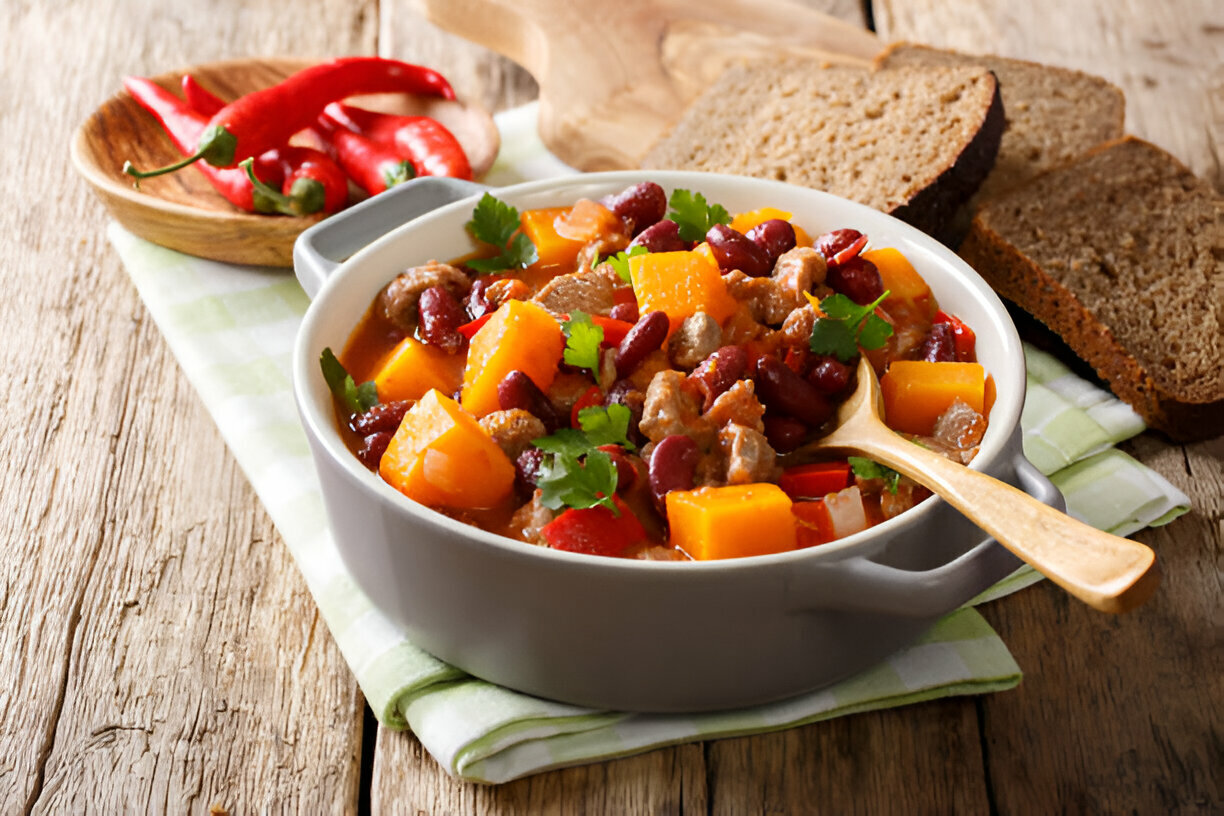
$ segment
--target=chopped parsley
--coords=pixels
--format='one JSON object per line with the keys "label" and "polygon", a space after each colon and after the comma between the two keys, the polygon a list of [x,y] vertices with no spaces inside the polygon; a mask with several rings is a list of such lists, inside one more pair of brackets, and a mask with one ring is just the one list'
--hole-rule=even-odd
{"label": "chopped parsley", "polygon": [[881,479],[891,494],[897,494],[901,473],[865,457],[849,456],[847,460],[856,476],[863,479]]}
{"label": "chopped parsley", "polygon": [[320,357],[320,364],[325,381],[333,394],[353,414],[364,413],[379,403],[375,382],[369,381],[358,385],[329,348],[324,349]]}
{"label": "chopped parsley", "polygon": [[708,204],[702,194],[683,189],[675,189],[669,198],[669,211],[666,218],[677,223],[681,240],[689,241],[702,241],[711,227],[717,224],[729,224],[732,218],[725,208],[717,204]]}
{"label": "chopped parsley", "polygon": [[629,259],[639,255],[645,254],[649,251],[644,245],[638,245],[627,248],[628,250],[618,252],[603,259],[594,265],[597,266],[601,263],[607,263],[611,265],[621,279],[626,283],[632,283],[629,265]]}
{"label": "chopped parsley", "polygon": [[589,369],[598,383],[599,379],[600,349],[604,336],[603,328],[594,324],[588,314],[576,310],[571,312],[569,318],[562,322],[562,329],[567,341],[563,354],[564,362],[572,366]]}
{"label": "chopped parsley", "polygon": [[626,406],[615,404],[607,407],[593,406],[581,410],[578,415],[581,429],[563,428],[549,436],[533,440],[532,444],[547,454],[535,482],[541,491],[540,502],[553,511],[563,507],[582,509],[602,504],[619,516],[619,511],[613,499],[617,486],[617,469],[608,453],[597,449],[601,445],[616,444],[633,449],[627,437],[630,412]]}
{"label": "chopped parsley", "polygon": [[882,347],[893,332],[892,326],[885,320],[875,314],[875,308],[890,294],[886,290],[876,301],[862,307],[848,297],[839,293],[831,295],[820,301],[819,308],[823,315],[815,320],[810,339],[810,348],[814,353],[834,355],[843,362],[848,362],[858,355],[860,348],[870,350]]}
{"label": "chopped parsley", "polygon": [[538,261],[538,252],[529,238],[520,231],[520,218],[517,209],[486,192],[474,208],[471,220],[466,223],[467,228],[475,238],[499,249],[499,254],[493,257],[466,261],[465,265],[479,272],[485,273],[504,269],[525,268]]}

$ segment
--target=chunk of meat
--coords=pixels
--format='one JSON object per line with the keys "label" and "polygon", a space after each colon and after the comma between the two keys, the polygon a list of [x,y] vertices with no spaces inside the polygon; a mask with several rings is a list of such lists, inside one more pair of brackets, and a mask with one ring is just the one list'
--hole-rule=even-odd
{"label": "chunk of meat", "polygon": [[738,270],[733,270],[722,276],[728,291],[734,298],[747,306],[753,319],[768,326],[780,326],[792,311],[806,304],[806,300],[801,293],[782,286],[777,279],[769,277],[751,277]]}
{"label": "chunk of meat", "polygon": [[504,278],[489,283],[484,292],[484,296],[495,309],[510,300],[526,300],[531,296],[530,288],[525,282],[516,278]]}
{"label": "chunk of meat", "polygon": [[478,420],[480,425],[501,448],[512,462],[529,446],[532,440],[547,436],[547,430],[542,420],[526,410],[516,409],[494,411]]}
{"label": "chunk of meat", "polygon": [[704,312],[696,312],[683,320],[668,340],[668,356],[672,364],[679,368],[692,370],[722,345],[722,332],[718,322]]}
{"label": "chunk of meat", "polygon": [[657,373],[651,381],[647,391],[639,428],[648,439],[657,442],[668,436],[675,434],[690,436],[695,438],[699,435],[709,436],[710,424],[701,417],[699,399],[684,387],[686,376],[684,372],[668,369]]}
{"label": "chunk of meat", "polygon": [[827,270],[826,262],[820,253],[810,247],[796,247],[780,255],[773,269],[772,278],[785,291],[789,291],[802,298],[803,293],[812,291],[814,286],[824,283]]}
{"label": "chunk of meat", "polygon": [[533,494],[531,500],[522,505],[511,517],[511,530],[519,536],[525,542],[544,546],[548,546],[540,534],[540,529],[555,519],[555,512],[540,503],[541,491],[537,489]]}
{"label": "chunk of meat", "polygon": [[443,286],[460,300],[464,299],[471,287],[471,282],[467,275],[455,266],[432,260],[426,264],[408,269],[397,276],[378,294],[377,307],[392,324],[408,332],[414,329],[418,321],[418,303],[422,292],[434,286]]}
{"label": "chunk of meat", "polygon": [[810,345],[810,340],[816,317],[815,312],[811,305],[807,304],[801,308],[794,310],[786,319],[781,328],[784,344],[807,349]]}
{"label": "chunk of meat", "polygon": [[615,303],[614,290],[624,284],[611,266],[601,264],[596,269],[557,276],[547,283],[532,299],[552,314],[559,315],[580,311],[590,314],[607,315]]}
{"label": "chunk of meat", "polygon": [[561,371],[557,375],[548,389],[546,395],[555,408],[558,416],[563,418],[563,424],[568,424],[570,415],[574,406],[582,396],[593,384],[592,379],[589,372],[581,372]]}
{"label": "chunk of meat", "polygon": [[721,428],[729,424],[743,426],[760,432],[764,431],[763,415],[765,410],[763,406],[755,395],[755,383],[747,379],[737,381],[717,397],[704,416],[714,427]]}
{"label": "chunk of meat", "polygon": [[421,293],[433,286],[442,286],[461,301],[471,288],[471,280],[457,267],[436,261],[431,261],[400,273],[378,293],[378,308],[389,321],[408,332],[416,328],[417,314],[416,305],[421,299]]}
{"label": "chunk of meat", "polygon": [[932,434],[936,440],[962,451],[976,448],[980,443],[987,426],[987,419],[958,397],[936,421]]}
{"label": "chunk of meat", "polygon": [[724,477],[726,484],[745,484],[774,481],[777,477],[776,453],[761,432],[735,423],[729,423],[720,430],[718,436],[719,448],[725,458],[726,463]]}

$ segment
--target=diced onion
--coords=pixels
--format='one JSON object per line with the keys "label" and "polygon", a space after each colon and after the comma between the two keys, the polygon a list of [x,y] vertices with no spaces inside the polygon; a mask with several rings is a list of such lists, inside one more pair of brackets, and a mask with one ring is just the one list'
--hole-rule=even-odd
{"label": "diced onion", "polygon": [[857,485],[842,489],[836,493],[827,495],[824,500],[832,523],[832,530],[835,538],[842,538],[865,529],[869,526],[860,490]]}

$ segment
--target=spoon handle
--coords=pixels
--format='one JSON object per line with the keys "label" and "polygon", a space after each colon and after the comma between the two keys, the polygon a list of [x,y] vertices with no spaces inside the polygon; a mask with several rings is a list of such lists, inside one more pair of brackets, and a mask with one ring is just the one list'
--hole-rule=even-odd
{"label": "spoon handle", "polygon": [[1120,613],[1137,607],[1150,597],[1159,583],[1160,571],[1154,552],[1141,543],[1098,530],[1040,502],[1015,487],[957,463],[902,438],[886,428],[878,426],[872,432],[858,436],[855,447],[934,491],[1004,546],[1074,596],[1100,611]]}

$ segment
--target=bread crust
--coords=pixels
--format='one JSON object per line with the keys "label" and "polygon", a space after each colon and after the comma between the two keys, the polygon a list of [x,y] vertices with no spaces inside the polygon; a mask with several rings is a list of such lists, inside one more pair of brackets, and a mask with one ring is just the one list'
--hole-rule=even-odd
{"label": "bread crust", "polygon": [[[1151,428],[1162,432],[1175,441],[1186,442],[1213,438],[1224,433],[1224,393],[1211,400],[1198,400],[1183,394],[1174,393],[1157,381],[1113,333],[1075,293],[990,226],[987,209],[975,217],[959,250],[960,255],[1003,297],[1015,303],[1059,335],[1110,387],[1117,396],[1131,405]],[[1143,142],[1130,136],[1099,145],[1085,156],[1092,156],[1126,142]],[[1063,168],[1056,168],[1041,175],[1058,172]],[[1023,194],[1023,186],[1011,194]]]}

